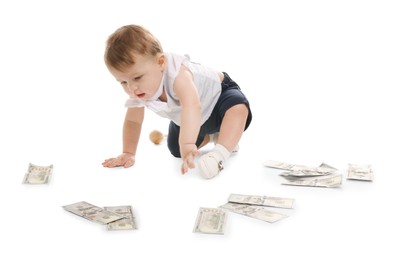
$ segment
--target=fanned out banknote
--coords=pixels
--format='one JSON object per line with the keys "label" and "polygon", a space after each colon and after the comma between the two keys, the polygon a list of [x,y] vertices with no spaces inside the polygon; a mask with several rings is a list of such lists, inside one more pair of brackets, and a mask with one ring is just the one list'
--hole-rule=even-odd
{"label": "fanned out banknote", "polygon": [[193,232],[199,233],[212,234],[224,234],[224,231],[227,217],[227,213],[225,210],[216,208],[207,208],[201,207],[199,209]]}
{"label": "fanned out banknote", "polygon": [[105,210],[111,212],[115,213],[121,216],[125,217],[125,218],[117,220],[113,222],[107,224],[107,229],[108,231],[119,230],[132,230],[137,229],[136,220],[134,216],[133,211],[131,206],[110,206],[108,207],[104,207]]}
{"label": "fanned out banknote", "polygon": [[272,168],[286,170],[287,172],[281,174],[282,176],[287,177],[305,177],[320,176],[324,176],[337,173],[337,169],[327,164],[323,163],[320,166],[316,167],[307,166],[303,165],[293,164],[271,160],[268,160],[264,162],[264,166]]}
{"label": "fanned out banknote", "polygon": [[53,172],[53,165],[44,166],[40,166],[29,163],[28,170],[26,174],[24,175],[23,184],[48,184],[51,176]]}
{"label": "fanned out banknote", "polygon": [[277,169],[286,170],[292,170],[293,166],[294,167],[300,166],[300,165],[285,163],[287,162],[283,162],[272,160],[266,160],[263,164],[264,166]]}
{"label": "fanned out banknote", "polygon": [[84,201],[80,202],[79,202],[68,205],[63,206],[63,209],[77,215],[94,222],[101,224],[107,224],[115,221],[121,219],[126,218],[123,216],[115,213],[104,209],[100,207],[93,205]]}
{"label": "fanned out banknote", "polygon": [[338,169],[325,163],[321,163],[318,167],[313,167],[301,165],[291,164],[270,160],[264,162],[265,166],[278,169],[286,170],[286,172],[279,174],[287,180],[281,184],[288,185],[299,186],[322,187],[332,188],[341,186],[342,182],[342,175],[338,174]]}
{"label": "fanned out banknote", "polygon": [[319,167],[322,168],[327,168],[332,169],[336,171],[338,170],[338,169],[328,164],[323,162],[324,163],[321,163]]}
{"label": "fanned out banknote", "polygon": [[304,178],[292,179],[288,179],[286,182],[282,183],[283,185],[304,186],[319,187],[323,187],[332,188],[341,186],[342,182],[342,175],[333,175],[335,176],[330,175],[332,176],[318,177]]}
{"label": "fanned out banknote", "polygon": [[249,204],[251,205],[264,206],[282,208],[290,209],[293,208],[294,200],[295,199],[289,198],[274,197],[264,196],[252,195],[234,194],[230,194],[228,201],[229,202],[244,204]]}
{"label": "fanned out banknote", "polygon": [[373,173],[371,165],[365,164],[367,165],[359,164],[348,164],[348,172],[347,179],[358,180],[368,181],[372,181],[373,179]]}
{"label": "fanned out banknote", "polygon": [[267,207],[254,205],[242,204],[229,202],[219,207],[228,210],[232,212],[250,217],[271,223],[273,223],[282,219],[288,217],[287,215],[271,211],[266,208]]}
{"label": "fanned out banknote", "polygon": [[[287,162],[283,162],[272,160],[267,160],[262,164],[267,167],[285,170],[293,170],[303,168],[313,168],[308,166],[303,165],[286,163]],[[320,168],[325,168],[334,170],[338,170],[336,168],[325,163],[321,163],[321,165],[317,167]],[[327,170],[323,169],[321,170],[325,171]]]}

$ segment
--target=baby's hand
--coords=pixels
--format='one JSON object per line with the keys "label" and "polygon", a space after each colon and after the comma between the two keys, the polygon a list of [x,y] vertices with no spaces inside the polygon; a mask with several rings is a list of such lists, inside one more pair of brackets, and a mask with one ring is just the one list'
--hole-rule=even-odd
{"label": "baby's hand", "polygon": [[122,166],[125,168],[127,168],[133,166],[135,162],[135,159],[133,155],[129,153],[124,153],[115,158],[110,158],[105,160],[102,164],[104,167],[108,167],[109,168]]}
{"label": "baby's hand", "polygon": [[188,171],[189,168],[195,168],[195,164],[194,161],[195,157],[199,155],[200,153],[197,148],[195,144],[193,144],[192,147],[186,147],[188,152],[183,156],[182,157],[183,163],[182,161],[181,173],[184,174]]}

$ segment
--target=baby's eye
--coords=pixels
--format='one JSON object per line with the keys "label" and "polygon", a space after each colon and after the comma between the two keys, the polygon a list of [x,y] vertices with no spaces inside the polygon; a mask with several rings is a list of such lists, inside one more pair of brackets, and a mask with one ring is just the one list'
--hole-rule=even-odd
{"label": "baby's eye", "polygon": [[137,81],[141,79],[142,78],[142,74],[141,76],[135,77],[132,79],[135,81]]}
{"label": "baby's eye", "polygon": [[125,81],[123,81],[119,83],[124,87],[127,86],[127,82]]}

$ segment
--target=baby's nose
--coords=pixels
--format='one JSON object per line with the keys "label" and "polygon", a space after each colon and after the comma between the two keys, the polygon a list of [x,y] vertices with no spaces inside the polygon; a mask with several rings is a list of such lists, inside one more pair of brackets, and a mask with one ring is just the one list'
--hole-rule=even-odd
{"label": "baby's nose", "polygon": [[132,84],[128,84],[128,88],[130,92],[135,92],[138,88],[138,86],[135,86],[137,85],[130,83]]}

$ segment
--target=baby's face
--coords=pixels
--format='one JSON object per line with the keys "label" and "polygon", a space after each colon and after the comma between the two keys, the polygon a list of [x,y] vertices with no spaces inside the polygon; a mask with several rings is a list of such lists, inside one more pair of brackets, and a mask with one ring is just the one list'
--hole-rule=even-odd
{"label": "baby's face", "polygon": [[163,54],[159,54],[158,56],[154,57],[147,55],[136,55],[136,62],[134,65],[130,66],[123,72],[118,71],[112,68],[110,70],[111,73],[122,86],[126,93],[132,98],[138,98],[144,100],[150,100],[154,96],[160,85],[162,78],[165,65],[165,58]]}

